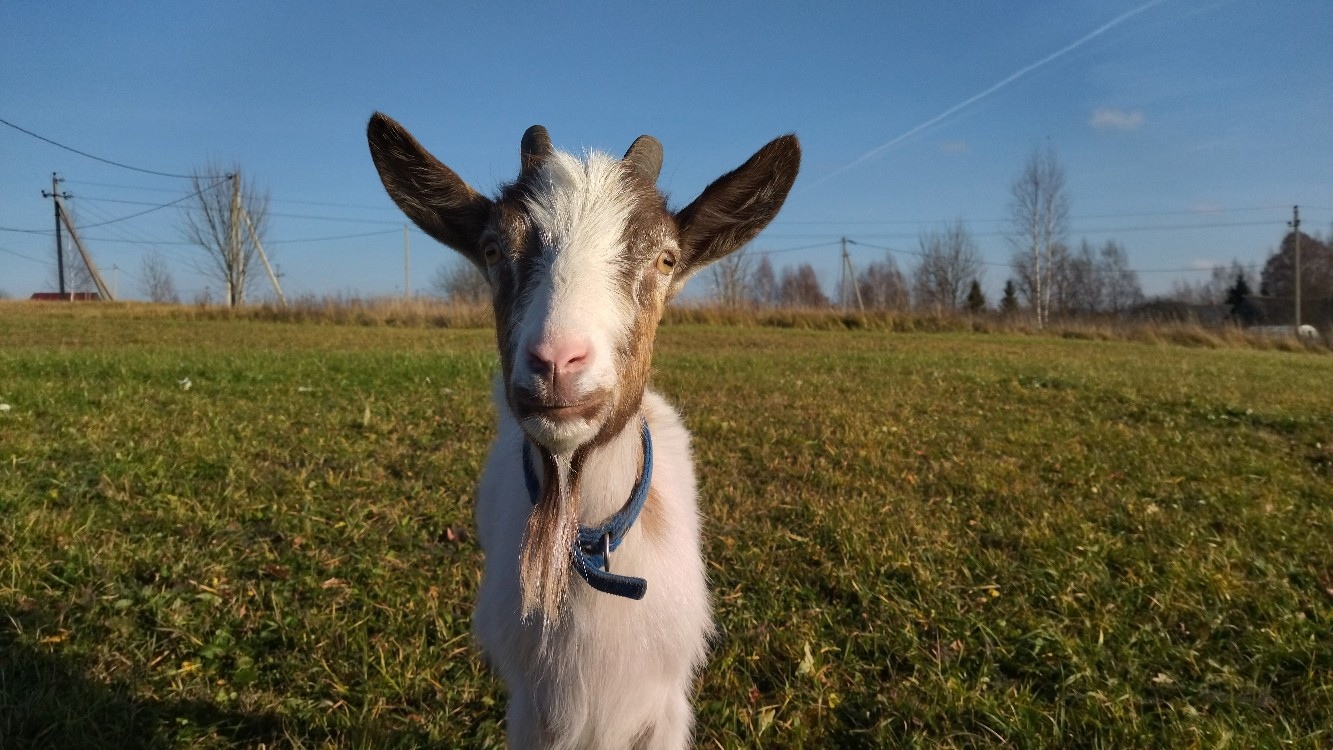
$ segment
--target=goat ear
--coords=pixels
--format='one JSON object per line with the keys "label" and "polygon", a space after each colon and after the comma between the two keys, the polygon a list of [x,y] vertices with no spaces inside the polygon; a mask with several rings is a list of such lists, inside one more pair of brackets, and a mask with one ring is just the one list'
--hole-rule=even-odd
{"label": "goat ear", "polygon": [[658,140],[648,135],[641,135],[632,144],[623,157],[623,161],[634,171],[646,178],[650,183],[655,184],[660,174],[663,162],[663,148]]}
{"label": "goat ear", "polygon": [[481,269],[486,267],[478,243],[489,216],[491,201],[468,186],[456,173],[440,162],[423,147],[396,121],[378,112],[368,121],[367,136],[371,154],[386,191],[403,212],[427,234],[461,253]]}
{"label": "goat ear", "polygon": [[675,214],[682,256],[678,263],[673,293],[679,290],[689,277],[708,264],[733,252],[754,238],[779,212],[795,180],[800,166],[800,146],[796,136],[789,134],[773,140],[738,168],[724,175],[709,185],[697,199]]}

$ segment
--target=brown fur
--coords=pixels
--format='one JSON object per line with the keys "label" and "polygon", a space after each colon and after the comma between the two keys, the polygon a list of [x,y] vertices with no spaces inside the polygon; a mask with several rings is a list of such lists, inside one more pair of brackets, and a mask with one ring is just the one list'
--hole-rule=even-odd
{"label": "brown fur", "polygon": [[638,520],[644,535],[648,538],[661,539],[666,529],[666,521],[662,505],[662,499],[655,488],[650,488],[648,497]]}

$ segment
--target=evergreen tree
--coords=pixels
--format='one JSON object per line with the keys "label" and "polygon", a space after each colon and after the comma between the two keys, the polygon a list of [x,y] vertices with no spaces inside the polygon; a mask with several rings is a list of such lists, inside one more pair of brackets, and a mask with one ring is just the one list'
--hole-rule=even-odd
{"label": "evergreen tree", "polygon": [[1243,273],[1239,273],[1234,284],[1227,291],[1225,301],[1234,314],[1237,308],[1252,294]]}
{"label": "evergreen tree", "polygon": [[1013,279],[1008,279],[1005,284],[1002,297],[999,308],[1002,315],[1011,315],[1018,310],[1017,288]]}
{"label": "evergreen tree", "polygon": [[1263,317],[1260,309],[1250,300],[1251,291],[1243,270],[1237,273],[1235,284],[1227,289],[1225,301],[1229,308],[1230,317],[1235,321],[1244,325],[1254,325],[1262,322]]}
{"label": "evergreen tree", "polygon": [[987,301],[978,281],[974,279],[971,283],[970,288],[965,300],[966,308],[971,314],[978,314],[984,312],[986,308]]}

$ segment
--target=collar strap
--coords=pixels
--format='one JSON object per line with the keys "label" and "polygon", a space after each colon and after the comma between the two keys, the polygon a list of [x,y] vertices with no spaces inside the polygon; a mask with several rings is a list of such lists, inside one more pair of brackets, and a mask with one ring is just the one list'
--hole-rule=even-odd
{"label": "collar strap", "polygon": [[[641,429],[643,452],[643,471],[624,506],[597,526],[580,525],[572,547],[571,564],[576,572],[593,588],[601,592],[637,600],[642,599],[646,592],[646,580],[639,578],[610,573],[610,553],[617,549],[643,509],[650,490],[653,459],[651,437],[646,419],[641,417]],[[540,483],[532,463],[530,442],[525,439],[523,449],[523,462],[527,489],[532,503],[536,505],[540,499]]]}

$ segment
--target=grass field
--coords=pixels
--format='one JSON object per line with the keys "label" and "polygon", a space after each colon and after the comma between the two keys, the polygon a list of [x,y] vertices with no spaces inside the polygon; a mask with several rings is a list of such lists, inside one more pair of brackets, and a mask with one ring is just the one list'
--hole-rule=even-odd
{"label": "grass field", "polygon": [[[702,747],[1333,747],[1333,356],[1310,353],[953,332],[922,334],[666,325],[660,335],[655,385],[679,405],[694,435],[719,636],[697,689],[698,739]],[[493,427],[488,382],[497,365],[489,330],[211,319],[147,314],[135,308],[0,306],[0,428],[0,748],[353,747],[502,747],[503,693],[470,646],[469,613],[482,565],[471,527],[471,495]]]}

